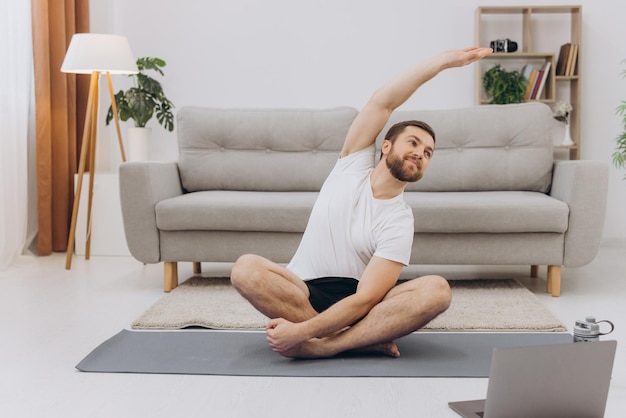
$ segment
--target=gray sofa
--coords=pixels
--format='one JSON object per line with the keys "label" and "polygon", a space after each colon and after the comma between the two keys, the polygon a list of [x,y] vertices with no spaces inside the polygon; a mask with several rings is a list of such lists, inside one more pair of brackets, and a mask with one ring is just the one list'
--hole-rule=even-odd
{"label": "gray sofa", "polygon": [[[120,191],[125,233],[130,253],[142,263],[164,263],[164,288],[167,292],[178,285],[177,262],[194,262],[194,271],[199,272],[200,262],[232,262],[245,253],[259,254],[278,262],[288,262],[296,249],[318,191],[337,158],[347,131],[358,110],[346,107],[321,110],[303,109],[220,109],[184,107],[177,114],[179,150],[179,162],[130,162],[120,165]],[[560,266],[577,267],[590,262],[596,255],[603,225],[607,193],[608,164],[594,161],[554,161],[551,134],[553,123],[550,107],[541,103],[526,103],[518,105],[492,105],[450,110],[396,111],[388,124],[409,119],[425,120],[433,126],[437,134],[435,155],[423,179],[406,187],[405,198],[415,215],[415,233],[410,264],[485,265],[531,265],[531,275],[537,276],[537,266],[548,265],[547,291],[557,297],[560,293]],[[386,128],[377,140],[379,146]]]}

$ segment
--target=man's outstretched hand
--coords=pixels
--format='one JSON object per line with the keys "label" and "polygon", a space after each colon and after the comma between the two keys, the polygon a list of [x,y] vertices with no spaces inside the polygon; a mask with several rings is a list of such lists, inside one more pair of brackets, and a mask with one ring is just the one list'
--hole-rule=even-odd
{"label": "man's outstretched hand", "polygon": [[459,50],[451,50],[443,52],[440,56],[444,61],[447,68],[460,67],[470,64],[483,58],[493,53],[492,48],[487,48],[472,47]]}

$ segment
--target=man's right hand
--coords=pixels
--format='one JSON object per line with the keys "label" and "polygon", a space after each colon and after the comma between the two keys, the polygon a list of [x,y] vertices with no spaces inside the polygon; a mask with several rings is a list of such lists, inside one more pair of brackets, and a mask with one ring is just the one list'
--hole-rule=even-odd
{"label": "man's right hand", "polygon": [[440,55],[446,63],[445,68],[461,67],[470,64],[483,58],[493,53],[492,48],[487,48],[471,47],[466,49],[445,51]]}

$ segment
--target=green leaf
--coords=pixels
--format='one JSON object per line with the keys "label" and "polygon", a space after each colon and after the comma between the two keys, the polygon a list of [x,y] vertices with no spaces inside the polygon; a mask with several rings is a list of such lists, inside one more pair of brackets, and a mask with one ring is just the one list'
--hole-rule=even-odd
{"label": "green leaf", "polygon": [[166,64],[164,60],[158,58],[144,57],[137,60],[137,64],[139,71],[149,70],[153,70],[159,72],[162,76],[164,74],[160,67],[164,67]]}
{"label": "green leaf", "polygon": [[130,88],[126,95],[129,105],[131,117],[134,120],[137,127],[145,127],[147,123],[151,118],[154,110],[157,104],[150,94],[140,89],[134,88]]}
{"label": "green leaf", "polygon": [[147,76],[142,73],[137,74],[138,88],[145,91],[150,94],[157,97],[163,94],[163,90],[161,85],[158,81]]}
{"label": "green leaf", "polygon": [[[119,119],[125,122],[128,118],[128,103],[126,99],[124,91],[120,90],[114,97],[116,104]],[[106,125],[110,125],[109,124],[113,118],[113,113],[112,106],[109,106],[107,113],[106,120]]]}
{"label": "green leaf", "polygon": [[170,112],[171,106],[170,108],[169,102],[164,102],[160,104],[162,105],[157,106],[156,111],[156,115],[157,119],[162,126],[169,131],[173,131],[174,127],[174,117],[171,111]]}

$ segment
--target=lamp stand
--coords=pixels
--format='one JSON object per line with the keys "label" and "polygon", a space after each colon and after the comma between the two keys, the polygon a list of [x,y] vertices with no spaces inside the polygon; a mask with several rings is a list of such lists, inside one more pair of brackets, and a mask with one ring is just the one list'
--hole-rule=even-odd
{"label": "lamp stand", "polygon": [[[74,250],[76,231],[76,227],[80,203],[81,193],[86,161],[89,157],[90,176],[89,180],[85,256],[86,261],[90,258],[91,230],[91,213],[93,202],[93,194],[95,174],[96,141],[97,133],[97,126],[99,102],[99,80],[100,72],[94,71],[91,75],[84,129],[82,139],[81,151],[78,170],[78,178],[74,198],[69,237],[67,247],[66,264],[65,268],[69,270],[71,266],[72,257]],[[119,145],[122,158],[122,163],[126,161],[120,126],[110,73],[106,71],[109,92],[111,99],[113,116],[115,121]]]}

